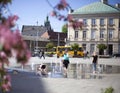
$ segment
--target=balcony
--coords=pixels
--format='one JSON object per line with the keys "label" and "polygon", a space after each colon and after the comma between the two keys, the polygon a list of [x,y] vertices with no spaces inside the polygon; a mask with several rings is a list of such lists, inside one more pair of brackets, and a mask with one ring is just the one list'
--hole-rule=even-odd
{"label": "balcony", "polygon": [[95,38],[91,38],[91,41],[95,41]]}
{"label": "balcony", "polygon": [[87,24],[83,24],[83,27],[87,27],[89,25]]}
{"label": "balcony", "polygon": [[100,41],[104,41],[104,38],[100,38]]}
{"label": "balcony", "polygon": [[86,41],[86,38],[82,38],[83,41]]}
{"label": "balcony", "polygon": [[106,25],[104,24],[100,24],[100,27],[104,27]]}
{"label": "balcony", "polygon": [[96,27],[98,25],[94,24],[91,24],[91,27]]}
{"label": "balcony", "polygon": [[75,41],[78,41],[78,38],[74,38]]}
{"label": "balcony", "polygon": [[115,24],[108,24],[109,27],[111,27],[115,26]]}

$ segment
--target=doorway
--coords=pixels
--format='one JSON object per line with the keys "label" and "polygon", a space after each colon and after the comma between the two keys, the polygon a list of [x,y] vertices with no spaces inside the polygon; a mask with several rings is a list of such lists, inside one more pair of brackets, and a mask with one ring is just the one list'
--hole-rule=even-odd
{"label": "doorway", "polygon": [[113,45],[111,43],[108,47],[108,54],[111,55],[113,54]]}

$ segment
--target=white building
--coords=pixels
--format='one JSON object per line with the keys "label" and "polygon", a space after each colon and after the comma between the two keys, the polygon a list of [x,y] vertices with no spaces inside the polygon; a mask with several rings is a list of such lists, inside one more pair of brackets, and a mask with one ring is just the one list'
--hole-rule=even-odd
{"label": "white building", "polygon": [[[113,53],[117,53],[120,52],[120,8],[120,4],[116,4],[116,6],[109,5],[107,1],[108,0],[101,0],[101,2],[96,2],[85,6],[78,9],[71,13],[70,14],[73,18],[75,20],[81,20],[83,21],[83,25],[82,29],[73,29],[73,27],[72,26],[68,26],[68,33],[67,40],[66,44],[69,45],[76,43],[77,43],[82,46],[83,46],[84,50],[88,51],[91,54],[95,51],[99,52],[100,55],[100,53],[99,49],[96,46],[99,44],[106,44],[104,45],[108,46],[106,50],[107,50],[107,54],[112,55]],[[69,22],[68,24],[70,24]]]}

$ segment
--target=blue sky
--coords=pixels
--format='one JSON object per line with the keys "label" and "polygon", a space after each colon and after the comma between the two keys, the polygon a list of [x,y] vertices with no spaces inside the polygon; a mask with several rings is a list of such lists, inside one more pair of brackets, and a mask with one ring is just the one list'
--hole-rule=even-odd
{"label": "blue sky", "polygon": [[[9,7],[11,13],[14,14],[18,15],[19,17],[19,21],[18,19],[17,23],[18,24],[20,31],[22,27],[24,25],[37,25],[37,21],[38,21],[38,25],[44,25],[44,20],[45,22],[46,17],[52,10],[52,9],[47,2],[47,0],[13,0],[11,5]],[[91,3],[101,1],[99,0],[66,0],[73,9],[76,9],[89,4]],[[51,25],[54,30],[54,31],[59,32],[61,32],[61,27],[66,23],[63,21],[59,21],[59,20],[55,18],[50,16],[49,19],[51,23]],[[116,3],[120,3],[120,0],[108,0],[109,4],[115,5]],[[61,0],[49,0],[50,3],[54,6]],[[67,11],[65,12],[61,12],[63,13],[67,13]]]}

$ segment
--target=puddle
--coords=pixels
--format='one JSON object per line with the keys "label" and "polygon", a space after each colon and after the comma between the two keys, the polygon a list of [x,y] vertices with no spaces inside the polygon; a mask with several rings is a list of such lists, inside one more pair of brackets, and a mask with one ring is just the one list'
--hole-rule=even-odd
{"label": "puddle", "polygon": [[54,73],[49,72],[48,75],[49,78],[64,78],[62,73],[58,72]]}

